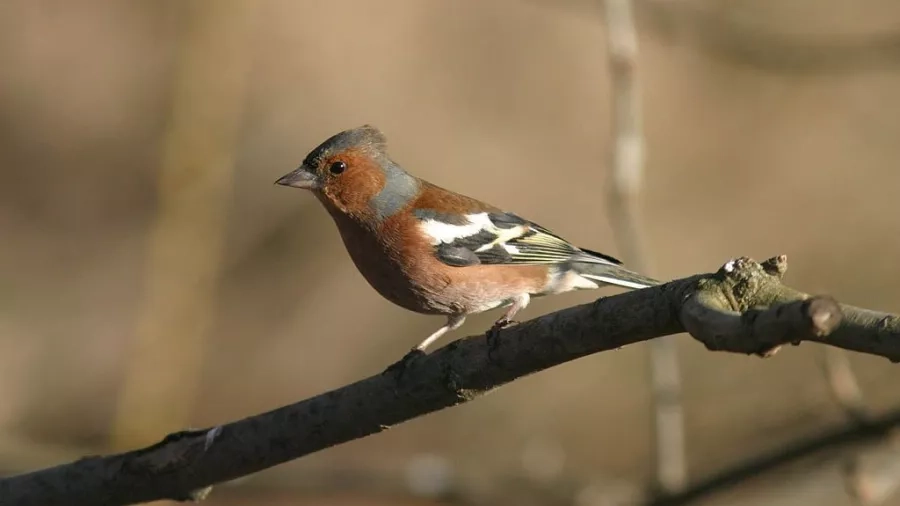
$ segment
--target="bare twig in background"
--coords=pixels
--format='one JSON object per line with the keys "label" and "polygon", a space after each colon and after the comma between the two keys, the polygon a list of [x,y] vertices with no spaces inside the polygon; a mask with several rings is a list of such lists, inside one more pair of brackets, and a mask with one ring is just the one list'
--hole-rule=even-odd
{"label": "bare twig in background", "polygon": [[723,470],[693,485],[689,488],[672,496],[658,498],[650,502],[648,506],[679,506],[693,503],[698,500],[707,498],[768,471],[784,466],[814,455],[824,450],[832,450],[845,445],[882,444],[900,424],[900,409],[872,418],[869,423],[842,427],[789,444],[771,453],[744,461],[732,468]]}
{"label": "bare twig in background", "polygon": [[[657,35],[666,43],[689,45],[714,58],[742,64],[772,73],[820,75],[877,71],[900,66],[900,31],[890,28],[873,29],[863,33],[825,33],[818,35],[776,29],[759,16],[745,15],[740,2],[674,1],[657,0],[634,2],[639,18],[646,22],[645,28]],[[550,9],[565,10],[580,16],[600,14],[595,0],[526,0]],[[810,12],[816,8],[814,4],[810,4]]]}
{"label": "bare twig in background", "polygon": [[851,498],[859,506],[875,506],[883,504],[897,495],[900,490],[900,450],[897,439],[896,429],[890,433],[886,434],[885,440],[879,441],[877,445],[860,452],[855,456],[847,461],[844,469],[845,487]]}
{"label": "bare twig in background", "polygon": [[[611,83],[611,130],[613,145],[610,163],[611,183],[609,187],[608,210],[616,237],[625,260],[639,272],[651,273],[639,216],[638,198],[642,186],[645,145],[642,127],[642,113],[639,82],[635,70],[638,52],[637,32],[631,0],[604,0],[607,29],[607,46]],[[654,412],[654,425],[656,488],[663,493],[672,493],[683,488],[687,481],[687,460],[686,455],[683,406],[681,398],[681,378],[676,345],[673,336],[649,342],[650,374]]]}
{"label": "bare twig in background", "polygon": [[721,2],[679,2],[652,1],[639,3],[649,27],[678,42],[690,44],[715,57],[748,65],[771,72],[790,74],[820,74],[853,73],[896,67],[900,62],[900,31],[887,29],[857,34],[829,33],[818,37],[774,29],[756,16],[736,15],[740,7],[736,4]]}
{"label": "bare twig in background", "polygon": [[108,457],[89,457],[66,465],[0,480],[0,504],[90,506],[120,505],[165,498],[192,499],[206,486],[244,476],[344,442],[381,432],[398,423],[471,400],[510,381],[587,355],[687,330],[711,349],[768,356],[782,344],[814,341],[900,360],[900,316],[840,305],[829,297],[812,297],[781,284],[784,256],[760,264],[745,258],[730,261],[714,274],[698,275],[654,287],[602,298],[595,302],[559,311],[501,331],[489,344],[484,334],[460,339],[409,365],[401,375],[382,373],[307,400],[212,429],[171,434],[155,446]]}
{"label": "bare twig in background", "polygon": [[146,294],[140,308],[134,341],[112,431],[113,445],[119,448],[148,444],[164,432],[187,426],[199,382],[205,338],[211,325],[215,304],[215,288],[219,277],[227,211],[231,197],[236,138],[239,129],[248,59],[245,38],[249,35],[254,3],[234,0],[224,0],[219,2],[184,4],[187,14],[183,44],[176,68],[171,119],[164,137],[158,183],[159,200],[157,216],[149,242]]}
{"label": "bare twig in background", "polygon": [[853,371],[846,352],[838,349],[828,347],[823,349],[823,365],[824,373],[829,384],[829,390],[837,404],[841,407],[846,416],[853,422],[862,423],[869,417],[869,412],[856,376]]}

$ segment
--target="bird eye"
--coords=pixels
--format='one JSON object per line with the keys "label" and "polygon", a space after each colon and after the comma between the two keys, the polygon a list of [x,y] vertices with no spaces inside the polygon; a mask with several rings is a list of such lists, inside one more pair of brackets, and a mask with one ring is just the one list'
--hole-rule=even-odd
{"label": "bird eye", "polygon": [[337,161],[332,163],[329,167],[329,171],[333,174],[339,174],[345,171],[347,167],[345,163],[341,161]]}

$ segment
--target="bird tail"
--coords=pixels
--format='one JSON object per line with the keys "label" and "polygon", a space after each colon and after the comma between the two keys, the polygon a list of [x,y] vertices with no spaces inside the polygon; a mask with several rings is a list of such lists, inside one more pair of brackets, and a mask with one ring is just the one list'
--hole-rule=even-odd
{"label": "bird tail", "polygon": [[573,264],[574,270],[582,277],[600,283],[614,285],[632,289],[637,289],[646,288],[660,284],[660,281],[650,278],[629,270],[620,265],[601,263],[594,263],[578,262]]}

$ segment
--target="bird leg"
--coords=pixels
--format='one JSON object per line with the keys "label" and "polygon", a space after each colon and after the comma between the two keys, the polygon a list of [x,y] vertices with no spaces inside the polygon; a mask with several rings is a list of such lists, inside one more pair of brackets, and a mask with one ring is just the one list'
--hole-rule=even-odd
{"label": "bird leg", "polygon": [[489,347],[493,348],[495,340],[498,336],[501,329],[506,328],[516,323],[513,318],[517,313],[525,308],[530,303],[530,294],[524,293],[516,297],[503,316],[495,322],[491,328],[487,332],[486,337],[488,341]]}
{"label": "bird leg", "polygon": [[426,348],[432,344],[448,332],[458,329],[465,321],[467,315],[452,315],[447,317],[447,323],[443,326],[435,331],[405,355],[397,362],[388,367],[385,372],[397,371],[399,377],[415,359],[425,355]]}
{"label": "bird leg", "polygon": [[447,322],[445,325],[438,329],[416,346],[411,352],[417,351],[424,352],[428,346],[432,344],[449,331],[457,330],[465,321],[466,317],[465,315],[453,315],[448,317]]}

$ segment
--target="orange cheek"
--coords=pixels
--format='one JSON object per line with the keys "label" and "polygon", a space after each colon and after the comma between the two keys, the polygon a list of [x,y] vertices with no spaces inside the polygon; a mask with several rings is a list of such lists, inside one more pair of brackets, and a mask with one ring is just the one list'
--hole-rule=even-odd
{"label": "orange cheek", "polygon": [[358,171],[350,169],[339,177],[330,178],[326,183],[323,192],[333,205],[345,213],[365,217],[370,213],[369,204],[373,196],[377,194],[383,184],[383,178],[376,177],[380,174],[368,171]]}
{"label": "orange cheek", "polygon": [[323,165],[327,167],[334,162],[343,162],[347,168],[341,175],[327,175],[323,192],[332,205],[344,213],[353,215],[363,219],[368,218],[371,213],[369,209],[369,203],[385,184],[385,177],[375,161],[369,155],[364,149],[352,148],[336,154],[323,161]]}

